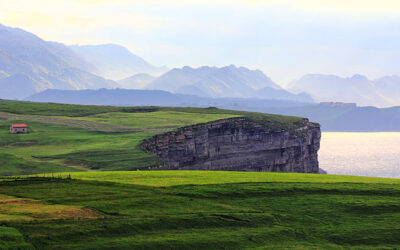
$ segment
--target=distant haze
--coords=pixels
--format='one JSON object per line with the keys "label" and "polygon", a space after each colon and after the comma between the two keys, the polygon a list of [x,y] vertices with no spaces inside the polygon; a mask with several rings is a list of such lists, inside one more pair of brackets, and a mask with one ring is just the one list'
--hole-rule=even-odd
{"label": "distant haze", "polygon": [[159,66],[166,65],[171,68],[189,65],[196,68],[205,65],[222,67],[229,64],[243,65],[252,69],[260,69],[281,85],[308,73],[334,74],[343,77],[349,77],[355,74],[361,74],[373,79],[388,75],[400,75],[400,2],[395,0],[368,1],[364,0],[326,0],[322,1],[310,0],[272,0],[268,1],[230,0],[201,1],[195,0],[180,1],[176,0],[165,1],[151,0],[147,1],[127,0],[88,0],[84,1],[72,0],[63,1],[45,0],[1,0],[0,5],[0,23],[10,26],[20,27],[36,34],[46,40],[62,42],[68,44],[95,44],[114,43],[126,46],[132,52]]}
{"label": "distant haze", "polygon": [[[156,67],[140,57],[133,54],[123,46],[112,44],[76,46],[66,46],[60,43],[46,41],[31,33],[18,28],[9,27],[0,24],[0,98],[7,99],[23,99],[29,96],[47,89],[79,90],[84,89],[116,88],[139,89],[152,89],[165,90],[177,93],[210,97],[248,97],[264,99],[276,99],[305,102],[313,102],[312,98],[306,93],[293,94],[281,88],[260,70],[250,70],[244,67],[237,67],[233,65],[219,68],[206,66],[198,68],[193,68],[186,66],[181,69],[176,68],[171,70],[165,67]],[[162,74],[158,78],[154,76]]]}
{"label": "distant haze", "polygon": [[165,67],[157,67],[152,65],[143,59],[133,54],[123,47],[113,44],[104,44],[102,45],[84,45],[80,46],[76,45],[70,47],[73,51],[87,61],[93,64],[97,68],[93,71],[100,76],[116,80],[122,79],[140,73],[146,73],[154,75],[160,75],[169,69]]}
{"label": "distant haze", "polygon": [[286,87],[295,92],[297,91],[306,92],[312,95],[316,101],[323,102],[335,101],[351,103],[356,103],[362,106],[376,106],[381,107],[400,106],[400,76],[387,76],[377,79],[371,80],[362,75],[357,74],[351,77],[345,78],[333,75],[311,74],[306,74],[298,80],[293,81]]}
{"label": "distant haze", "polygon": [[59,89],[70,90],[112,88],[165,90],[174,93],[213,98],[248,98],[281,100],[311,103],[315,101],[320,102],[336,102],[355,103],[361,106],[372,106],[381,107],[400,106],[400,76],[392,75],[372,79],[360,74],[355,74],[350,77],[341,77],[336,75],[320,74],[306,74],[286,85],[286,89],[282,87],[262,71],[232,64],[228,66],[217,67],[213,66],[194,67],[188,66],[170,69],[164,66],[155,66],[144,59],[134,54],[123,46],[114,44],[67,46],[61,43],[46,41],[32,33],[0,24],[0,98],[7,99],[22,99],[47,89]]}
{"label": "distant haze", "polygon": [[30,101],[45,102],[67,103],[72,104],[107,105],[128,106],[175,106],[186,107],[190,106],[195,107],[217,107],[225,109],[229,109],[260,112],[288,115],[309,118],[311,121],[320,123],[322,131],[400,131],[400,107],[386,108],[364,107],[358,107],[355,105],[339,103],[333,103],[315,104],[296,102],[288,100],[269,100],[253,98],[221,98],[199,97],[191,95],[175,94],[160,90],[137,90],[117,89],[111,90],[107,89],[93,90],[53,90],[49,89],[25,99]]}

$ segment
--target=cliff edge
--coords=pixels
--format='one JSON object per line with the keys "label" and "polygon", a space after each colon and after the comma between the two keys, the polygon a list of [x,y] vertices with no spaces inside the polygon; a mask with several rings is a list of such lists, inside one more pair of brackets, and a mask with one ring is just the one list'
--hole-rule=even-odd
{"label": "cliff edge", "polygon": [[154,136],[143,141],[141,145],[143,149],[156,155],[162,160],[164,168],[178,170],[219,170],[242,171],[266,171],[283,172],[318,173],[319,169],[317,155],[320,145],[321,134],[319,125],[304,119],[289,128],[272,128],[267,122],[246,117],[223,119],[203,124],[199,124],[180,128],[174,131]]}

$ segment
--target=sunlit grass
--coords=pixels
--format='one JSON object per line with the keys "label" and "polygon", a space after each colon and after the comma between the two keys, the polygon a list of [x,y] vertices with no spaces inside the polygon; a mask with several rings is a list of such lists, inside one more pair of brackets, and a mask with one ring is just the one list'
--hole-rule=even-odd
{"label": "sunlit grass", "polygon": [[[56,218],[45,220],[38,214],[35,220],[14,217],[12,221],[4,222],[7,226],[18,229],[37,249],[97,249],[101,248],[136,249],[164,249],[168,248],[183,249],[337,249],[397,249],[400,245],[400,227],[398,222],[400,218],[400,182],[396,179],[324,175],[313,174],[180,171],[132,171],[130,172],[99,172],[71,173],[72,179],[56,176],[47,178],[39,177],[4,177],[0,183],[0,193],[23,200],[33,200],[51,207],[43,209],[51,214],[57,206],[88,208],[92,211],[99,211],[106,216],[99,218]],[[27,206],[14,210],[13,216],[33,216],[30,210],[37,211],[34,207]]]}
{"label": "sunlit grass", "polygon": [[62,219],[94,218],[98,218],[103,217],[100,213],[94,210],[89,209],[76,206],[70,206],[55,204],[49,204],[41,202],[36,200],[23,198],[19,198],[0,194],[0,222],[21,221],[43,220]]}
{"label": "sunlit grass", "polygon": [[[8,127],[12,121],[0,121],[0,152],[3,156],[3,166],[0,170],[0,175],[13,175],[39,173],[49,173],[54,172],[84,170],[126,170],[144,169],[158,163],[158,159],[154,156],[141,150],[139,146],[142,140],[160,132],[169,131],[182,126],[210,121],[235,116],[230,114],[202,114],[166,111],[161,112],[139,113],[103,113],[102,118],[96,117],[70,117],[62,122],[67,122],[72,119],[101,123],[101,128],[117,125],[130,126],[133,130],[142,132],[122,132],[116,127],[110,127],[113,133],[98,131],[86,130],[87,123],[81,128],[76,128],[77,123],[70,127],[63,123],[62,125],[47,124],[43,118],[43,123],[35,121],[20,121],[28,124],[30,133],[26,134],[14,135],[9,134]],[[63,116],[56,119],[63,119]]]}
{"label": "sunlit grass", "polygon": [[73,178],[85,180],[105,181],[129,184],[152,186],[157,187],[181,185],[200,185],[230,183],[273,182],[286,182],[309,183],[367,183],[400,184],[400,179],[379,178],[371,177],[349,176],[291,173],[257,172],[244,172],[222,171],[109,171],[105,172],[88,172],[66,173],[59,174],[65,177],[69,175]]}
{"label": "sunlit grass", "polygon": [[[0,227],[0,249],[34,249],[34,247],[30,244],[26,242],[22,234],[16,229],[11,227],[1,226]],[[1,219],[1,214],[0,217]]]}

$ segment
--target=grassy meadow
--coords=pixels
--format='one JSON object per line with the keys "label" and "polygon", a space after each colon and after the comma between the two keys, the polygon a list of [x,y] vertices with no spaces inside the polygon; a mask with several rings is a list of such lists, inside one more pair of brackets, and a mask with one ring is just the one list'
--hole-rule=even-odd
{"label": "grassy meadow", "polygon": [[[105,107],[102,114],[98,106],[88,106],[94,108],[92,110],[86,106],[47,104],[48,110],[44,110],[44,104],[32,104],[8,102],[0,103],[0,165],[0,175],[12,175],[82,171],[111,170],[130,170],[147,169],[152,166],[157,166],[158,159],[152,155],[142,151],[139,146],[142,140],[156,134],[175,129],[184,126],[238,116],[230,113],[196,113],[190,108],[189,112],[168,110],[129,108]],[[11,123],[27,123],[29,127],[29,134],[9,134],[9,127]],[[49,115],[38,115],[42,112]],[[12,111],[16,113],[10,113],[4,111]]]}
{"label": "grassy meadow", "polygon": [[[273,129],[278,129],[295,127],[304,122],[302,118],[273,115],[268,115],[210,108],[179,108],[157,107],[128,107],[94,106],[20,102],[7,102],[0,102],[0,165],[0,175],[13,175],[84,171],[108,171],[158,169],[159,161],[156,157],[141,150],[139,146],[143,139],[184,126],[240,116],[262,121]],[[11,123],[27,123],[29,128],[29,134],[21,134],[17,135],[9,134],[9,127]]]}
{"label": "grassy meadow", "polygon": [[[291,129],[305,121],[300,118],[232,111],[212,108],[111,107],[18,102],[0,102],[0,249],[396,249],[400,248],[400,180],[392,179],[310,174],[189,171],[163,171],[158,168],[159,159],[141,150],[139,145],[143,139],[184,126],[238,116],[261,121],[271,129]],[[11,123],[28,123],[29,134],[10,135],[8,130]],[[154,168],[159,171],[143,171]]]}
{"label": "grassy meadow", "polygon": [[231,249],[397,249],[400,245],[400,180],[394,179],[306,174],[227,172],[189,171],[130,171],[126,172],[83,172],[58,174],[64,178],[55,178],[39,176],[23,177],[3,177],[0,182],[0,221],[2,226],[18,235],[24,235],[14,244],[43,249]]}

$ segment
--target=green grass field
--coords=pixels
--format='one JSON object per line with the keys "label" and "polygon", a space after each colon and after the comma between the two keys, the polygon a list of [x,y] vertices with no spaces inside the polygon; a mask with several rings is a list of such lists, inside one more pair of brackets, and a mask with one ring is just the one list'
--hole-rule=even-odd
{"label": "green grass field", "polygon": [[[394,179],[306,174],[188,171],[131,171],[127,172],[87,172],[71,173],[71,179],[66,178],[68,174],[59,174],[65,178],[22,177],[18,178],[4,177],[0,183],[0,220],[4,227],[25,236],[15,243],[42,249],[226,249],[394,249],[400,248],[400,180]],[[19,208],[9,209],[14,203],[6,201],[20,200]],[[44,209],[32,209],[32,202],[37,206]]]}
{"label": "green grass field", "polygon": [[[268,115],[210,108],[179,108],[157,107],[127,107],[93,106],[20,102],[7,102],[0,102],[0,165],[0,175],[12,175],[84,171],[146,170],[159,167],[159,160],[154,156],[141,150],[138,146],[144,139],[159,133],[170,131],[180,127],[227,118],[238,117],[249,117],[249,119],[260,120],[272,129],[294,128],[305,121],[300,118],[275,115]],[[11,135],[9,131],[10,123],[28,123],[29,134]]]}
{"label": "green grass field", "polygon": [[33,246],[25,241],[23,236],[19,231],[14,228],[0,226],[0,249],[35,249]]}
{"label": "green grass field", "polygon": [[[292,129],[305,121],[299,118],[215,109],[142,107],[109,107],[17,102],[0,102],[0,249],[400,249],[400,179],[392,179],[310,174],[188,171],[160,171],[158,158],[139,149],[141,141],[155,134],[173,130],[178,127],[238,116],[263,122],[270,130]],[[28,123],[30,134],[10,135],[8,129],[12,122]],[[143,171],[153,167],[159,171]]]}

